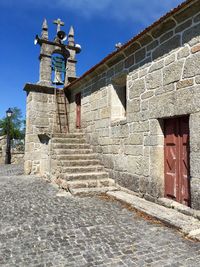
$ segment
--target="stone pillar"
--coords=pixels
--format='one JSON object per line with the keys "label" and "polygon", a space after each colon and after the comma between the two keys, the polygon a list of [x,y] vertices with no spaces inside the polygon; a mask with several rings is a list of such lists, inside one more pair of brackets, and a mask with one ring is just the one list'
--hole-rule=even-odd
{"label": "stone pillar", "polygon": [[51,86],[52,82],[52,77],[51,79],[52,74],[51,59],[52,49],[44,43],[43,43],[41,47],[41,51],[39,59],[40,59],[40,67],[39,80],[38,84],[45,86]]}
{"label": "stone pillar", "polygon": [[196,112],[198,113],[192,114],[190,116],[190,122],[189,120],[190,128],[190,175],[191,195],[191,202],[192,208],[196,209],[200,209],[200,167],[199,169],[200,163],[200,116],[200,112]]}
{"label": "stone pillar", "polygon": [[74,29],[71,25],[68,35],[68,47],[69,57],[67,61],[66,68],[65,86],[69,84],[71,82],[76,78],[76,66],[77,60],[75,59],[76,55],[77,52],[78,54],[78,51],[75,45],[74,34]]}
{"label": "stone pillar", "polygon": [[25,147],[25,174],[36,174],[44,176],[48,176],[50,173],[50,163],[51,139],[54,129],[55,120],[56,112],[56,106],[55,101],[54,88],[50,87],[43,86],[31,84],[26,84],[24,89],[27,93],[27,105],[26,116],[27,122],[26,126]]}

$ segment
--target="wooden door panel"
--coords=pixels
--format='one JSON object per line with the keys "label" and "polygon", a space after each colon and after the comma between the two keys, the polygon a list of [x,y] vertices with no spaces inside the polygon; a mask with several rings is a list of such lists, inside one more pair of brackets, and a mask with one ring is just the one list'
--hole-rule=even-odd
{"label": "wooden door panel", "polygon": [[174,199],[179,202],[184,204],[189,205],[190,201],[190,193],[189,170],[189,117],[181,117],[179,118],[174,118],[165,120],[165,144],[164,148],[165,162],[165,196]]}
{"label": "wooden door panel", "polygon": [[175,120],[171,119],[173,120],[167,120],[165,123],[165,172],[165,196],[168,197],[172,198],[176,198],[176,184],[177,168],[176,164],[177,160],[177,154],[176,137],[175,132],[176,134],[176,124]]}

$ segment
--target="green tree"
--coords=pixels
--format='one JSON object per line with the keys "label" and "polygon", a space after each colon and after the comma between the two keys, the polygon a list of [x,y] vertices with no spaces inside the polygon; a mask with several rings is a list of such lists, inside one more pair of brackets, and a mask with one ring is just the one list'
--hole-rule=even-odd
{"label": "green tree", "polygon": [[[25,135],[25,121],[23,118],[22,113],[20,109],[16,107],[11,108],[11,109],[13,112],[10,122],[10,135],[11,139],[24,139]],[[6,135],[7,133],[8,126],[9,120],[7,117],[3,117],[5,118],[0,119],[0,135]]]}

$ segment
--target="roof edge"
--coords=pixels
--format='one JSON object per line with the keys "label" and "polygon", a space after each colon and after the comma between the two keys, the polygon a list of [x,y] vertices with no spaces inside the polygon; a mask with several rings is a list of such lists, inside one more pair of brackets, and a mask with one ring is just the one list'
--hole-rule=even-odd
{"label": "roof edge", "polygon": [[86,77],[91,73],[98,69],[101,65],[105,64],[105,63],[116,55],[121,53],[130,45],[134,42],[135,42],[144,35],[148,33],[150,31],[155,27],[162,23],[167,19],[183,9],[184,8],[185,8],[193,2],[197,2],[199,0],[187,0],[185,1],[164,15],[153,23],[138,34],[132,38],[127,42],[119,49],[109,54],[103,59],[102,60],[87,71],[81,76],[77,79],[65,87],[63,88],[66,89],[66,90],[72,87],[76,84],[78,83]]}

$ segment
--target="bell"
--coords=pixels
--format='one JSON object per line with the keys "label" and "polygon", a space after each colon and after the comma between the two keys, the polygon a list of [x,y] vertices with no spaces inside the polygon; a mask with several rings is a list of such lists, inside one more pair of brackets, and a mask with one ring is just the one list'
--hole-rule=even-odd
{"label": "bell", "polygon": [[59,85],[63,85],[64,83],[62,80],[62,73],[56,69],[55,68],[54,77],[53,84]]}

